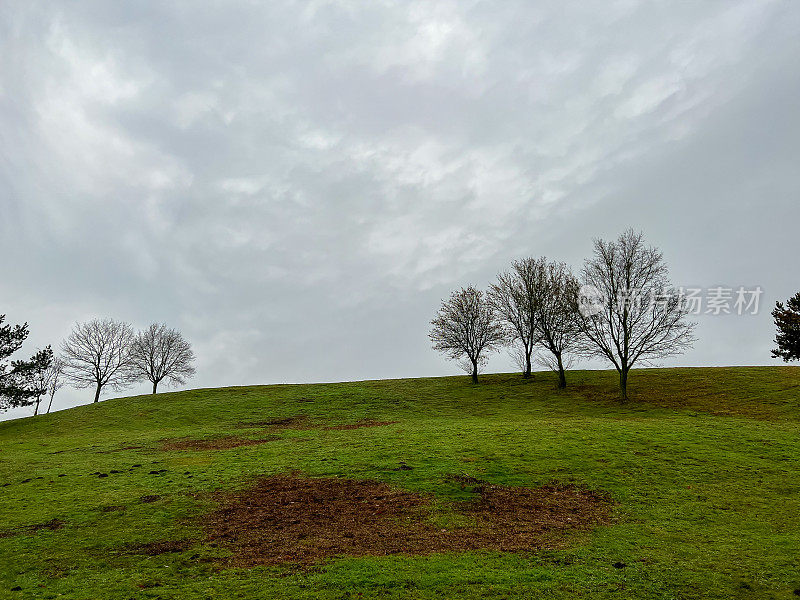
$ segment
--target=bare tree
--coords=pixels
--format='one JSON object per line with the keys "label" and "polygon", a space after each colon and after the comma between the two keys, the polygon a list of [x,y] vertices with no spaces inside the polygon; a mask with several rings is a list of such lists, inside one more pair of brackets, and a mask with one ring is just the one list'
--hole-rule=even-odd
{"label": "bare tree", "polygon": [[149,380],[152,384],[152,393],[156,395],[158,385],[161,381],[166,379],[168,383],[175,385],[182,384],[196,372],[192,364],[195,357],[190,345],[177,330],[168,328],[165,324],[152,324],[148,329],[139,333],[132,344],[131,353],[132,362],[134,371]]}
{"label": "bare tree", "polygon": [[59,390],[64,386],[64,365],[63,360],[59,357],[53,359],[45,375],[46,388],[46,392],[49,397],[48,407],[46,412],[48,415],[51,409],[54,397]]}
{"label": "bare tree", "polygon": [[575,305],[579,290],[578,281],[564,262],[549,262],[544,258],[539,258],[531,267],[535,299],[533,303],[536,327],[539,333],[538,344],[552,354],[553,360],[547,361],[559,375],[559,388],[566,388],[565,364],[566,354],[579,349],[583,336],[581,329],[575,318]]}
{"label": "bare tree", "polygon": [[[537,357],[537,363],[546,369],[558,373],[559,371],[559,365],[555,357],[552,354],[549,353],[543,354]],[[562,356],[562,361],[561,366],[565,371],[571,369],[576,359],[577,351],[575,355],[566,355]]]}
{"label": "bare tree", "polygon": [[512,271],[499,274],[497,283],[491,285],[487,294],[489,302],[500,318],[506,330],[507,337],[512,344],[512,356],[522,367],[523,376],[527,378],[531,376],[531,356],[533,349],[539,338],[539,334],[536,324],[536,306],[537,296],[534,284],[534,272],[535,262],[531,258],[513,262]]}
{"label": "bare tree", "polygon": [[135,336],[130,325],[110,319],[96,319],[88,322],[76,324],[69,336],[62,345],[62,357],[65,377],[74,386],[78,388],[95,387],[94,402],[98,402],[102,390],[107,387],[117,391],[126,388],[138,378],[131,368],[130,348]]}
{"label": "bare tree", "polygon": [[512,355],[522,365],[524,377],[529,377],[531,373],[531,356],[537,344],[553,355],[554,370],[559,373],[559,388],[566,387],[564,354],[576,348],[582,335],[574,317],[575,301],[579,287],[576,279],[564,263],[549,262],[545,257],[536,259],[527,258],[513,262],[511,273],[500,273],[497,283],[490,287],[489,295],[490,301],[505,325],[513,344]]}
{"label": "bare tree", "polygon": [[681,353],[692,345],[694,324],[686,322],[685,302],[670,284],[667,267],[659,250],[645,245],[642,234],[629,229],[613,242],[594,240],[594,258],[586,260],[582,272],[583,285],[580,291],[580,309],[575,313],[587,342],[585,349],[588,353],[603,357],[612,362],[618,372],[621,400],[628,401],[627,384],[629,371],[637,362],[647,363]]}
{"label": "bare tree", "polygon": [[517,341],[512,340],[509,345],[507,354],[512,361],[517,367],[525,378],[528,365],[532,359],[531,354]]}
{"label": "bare tree", "polygon": [[461,367],[471,374],[473,383],[477,383],[479,367],[485,363],[485,352],[497,349],[506,340],[506,332],[497,320],[493,309],[480,291],[471,286],[453,293],[449,299],[444,301],[435,318],[431,321],[432,329],[429,335],[435,349],[443,353],[450,359],[462,359]]}

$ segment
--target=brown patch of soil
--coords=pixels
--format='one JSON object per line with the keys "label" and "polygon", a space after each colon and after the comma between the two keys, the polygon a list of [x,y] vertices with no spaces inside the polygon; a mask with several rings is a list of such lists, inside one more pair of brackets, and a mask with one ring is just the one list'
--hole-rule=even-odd
{"label": "brown patch of soil", "polygon": [[368,427],[374,427],[390,425],[398,422],[396,421],[379,421],[372,419],[363,419],[355,423],[326,426],[312,423],[307,415],[302,414],[294,416],[260,421],[240,422],[238,426],[244,428],[267,428],[271,430],[289,429],[300,430],[320,429],[327,430],[350,430]]}
{"label": "brown patch of soil", "polygon": [[447,530],[437,527],[431,519],[432,497],[396,489],[380,482],[330,478],[313,478],[279,475],[259,480],[254,487],[240,492],[219,495],[220,507],[204,519],[209,539],[235,552],[231,562],[236,565],[295,563],[308,564],[339,555],[353,556],[406,554],[411,555],[484,549],[508,551],[526,551],[564,546],[566,532],[573,530],[587,530],[610,519],[610,502],[603,495],[572,485],[553,485],[532,489],[482,484],[475,490],[479,495],[474,502],[453,502],[453,510],[469,517],[472,525]]}
{"label": "brown patch of soil", "polygon": [[368,427],[376,427],[385,426],[397,423],[397,421],[377,421],[370,419],[364,419],[352,424],[347,424],[322,427],[326,430],[350,430]]}
{"label": "brown patch of soil", "polygon": [[468,486],[488,485],[488,482],[471,476],[460,474],[450,474],[445,476],[445,480],[457,483],[459,483],[462,489],[464,489]]}
{"label": "brown patch of soil", "polygon": [[258,421],[240,422],[238,426],[244,428],[269,428],[274,430],[285,429],[294,429],[301,430],[312,429],[313,427],[309,422],[308,415],[302,414],[295,416]]}
{"label": "brown patch of soil", "polygon": [[126,549],[128,553],[135,554],[142,554],[150,556],[154,556],[171,552],[182,552],[193,546],[193,541],[189,540],[164,540],[140,544],[129,545]]}
{"label": "brown patch of soil", "polygon": [[50,530],[54,531],[60,529],[64,526],[64,522],[59,519],[55,518],[47,522],[24,526],[4,531],[0,531],[0,538],[4,538],[29,533],[35,533],[41,530]]}
{"label": "brown patch of soil", "polygon": [[45,523],[28,526],[26,529],[34,532],[46,529],[49,530],[59,530],[64,526],[64,522],[59,519],[55,518]]}
{"label": "brown patch of soil", "polygon": [[236,436],[226,436],[216,438],[196,439],[166,440],[162,446],[162,450],[223,450],[237,447],[257,445],[277,440],[278,436],[270,436],[265,438],[255,439],[247,439]]}

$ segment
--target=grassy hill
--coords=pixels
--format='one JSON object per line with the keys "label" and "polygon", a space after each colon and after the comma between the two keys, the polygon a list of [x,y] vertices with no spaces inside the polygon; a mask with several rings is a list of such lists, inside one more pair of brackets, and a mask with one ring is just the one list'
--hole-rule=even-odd
{"label": "grassy hill", "polygon": [[[618,405],[613,372],[570,372],[570,389],[559,393],[551,373],[524,382],[518,375],[488,375],[475,387],[464,377],[209,389],[110,400],[40,417],[0,423],[0,598],[130,599],[135,598],[643,598],[794,598],[800,590],[800,537],[800,367],[639,370],[632,373],[630,405]],[[485,507],[518,497],[564,504],[547,511],[558,525],[532,520],[506,527]],[[364,546],[357,556],[294,558],[324,542],[331,548]],[[260,515],[273,520],[263,535],[249,525],[224,537],[219,528]],[[341,525],[361,513],[376,521],[374,537]],[[258,555],[261,542],[302,548],[284,548],[288,562]],[[390,537],[413,540],[414,554],[393,554]],[[514,528],[525,526],[537,542],[529,552]],[[315,507],[314,502],[335,497],[335,508]],[[335,477],[365,482],[346,488]],[[293,500],[299,494],[318,494],[305,503]],[[605,503],[584,510],[584,499]]]}

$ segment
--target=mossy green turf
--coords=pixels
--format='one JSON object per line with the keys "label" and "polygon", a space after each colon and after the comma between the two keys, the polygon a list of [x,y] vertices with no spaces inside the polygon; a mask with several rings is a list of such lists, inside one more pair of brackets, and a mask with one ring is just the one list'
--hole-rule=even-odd
{"label": "mossy green turf", "polygon": [[[791,367],[638,370],[631,374],[632,402],[617,404],[614,372],[569,372],[570,389],[559,393],[552,373],[539,373],[529,382],[516,375],[486,375],[477,387],[463,377],[211,389],[116,399],[44,416],[0,423],[0,487],[0,525],[0,598],[130,599],[135,598],[648,598],[793,598],[800,582],[800,369]],[[446,475],[465,474],[501,484],[535,486],[555,480],[606,490],[616,502],[613,524],[571,538],[569,547],[523,555],[483,552],[421,556],[338,558],[308,570],[286,567],[220,568],[227,551],[203,542],[202,515],[215,505],[209,491],[244,487],[252,477],[296,470],[310,475],[377,479],[407,489],[433,493],[442,500],[466,495]],[[161,451],[162,438],[266,435],[258,429],[242,429],[240,423],[304,414],[319,424],[352,423],[363,418],[398,421],[393,425],[347,430],[281,430],[277,441],[226,450]],[[167,540],[196,539],[189,550],[152,556],[130,553],[131,544]],[[62,529],[24,529],[56,518],[64,522]],[[141,502],[143,495],[160,495],[156,502]],[[436,517],[448,521],[446,509]]]}

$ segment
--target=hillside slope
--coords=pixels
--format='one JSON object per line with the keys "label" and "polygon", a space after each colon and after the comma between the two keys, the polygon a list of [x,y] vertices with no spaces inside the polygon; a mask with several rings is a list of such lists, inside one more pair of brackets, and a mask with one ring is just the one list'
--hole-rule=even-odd
{"label": "hillside slope", "polygon": [[[209,389],[116,399],[35,418],[0,422],[0,598],[528,598],[547,593],[548,598],[792,598],[800,584],[800,367],[636,370],[632,375],[630,405],[616,403],[614,372],[570,372],[568,390],[559,393],[549,372],[526,382],[517,375],[488,375],[475,387],[464,377]],[[429,545],[405,554],[365,536],[354,556],[312,556],[307,561],[261,556],[251,539],[246,561],[242,541],[253,524],[222,538],[211,527],[270,511],[273,530],[260,536],[275,547],[275,530],[291,535],[292,546],[355,548],[353,537],[327,529],[323,540],[316,508],[294,518],[319,490],[320,479],[346,513],[349,490],[340,479],[355,480],[372,504],[354,506],[352,520],[363,512],[381,520],[386,499],[403,499],[403,523],[389,523],[386,530],[422,540],[412,520],[419,519]],[[527,490],[519,506],[564,501],[560,510],[541,504],[559,527],[530,521],[531,532],[543,532],[529,551],[519,550],[519,522],[510,521],[505,536],[493,535],[505,526],[493,520],[505,504],[485,511],[489,491],[505,502],[518,487]],[[571,526],[584,515],[578,497],[607,502],[579,525]],[[471,532],[467,543],[440,543],[454,532]],[[257,501],[241,502],[247,489],[262,489]],[[343,512],[338,507],[326,513],[328,521]],[[376,528],[374,538],[389,535]]]}

